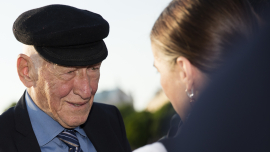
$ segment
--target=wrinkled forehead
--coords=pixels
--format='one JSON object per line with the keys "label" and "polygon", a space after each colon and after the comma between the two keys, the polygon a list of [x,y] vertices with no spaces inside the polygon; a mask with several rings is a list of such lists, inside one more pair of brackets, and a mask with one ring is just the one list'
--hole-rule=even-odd
{"label": "wrinkled forehead", "polygon": [[53,70],[57,71],[70,70],[74,70],[84,68],[88,68],[92,67],[101,66],[101,64],[102,62],[96,64],[85,66],[65,66],[56,64],[51,62],[45,61],[46,66],[44,66],[51,70],[53,69]]}

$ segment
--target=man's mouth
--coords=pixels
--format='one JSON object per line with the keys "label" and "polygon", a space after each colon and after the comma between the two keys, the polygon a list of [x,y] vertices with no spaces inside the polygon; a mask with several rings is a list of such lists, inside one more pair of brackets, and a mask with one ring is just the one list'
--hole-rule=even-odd
{"label": "man's mouth", "polygon": [[72,104],[77,107],[82,106],[79,104]]}
{"label": "man's mouth", "polygon": [[67,102],[70,104],[76,107],[79,107],[84,105],[88,102],[83,102],[77,103]]}

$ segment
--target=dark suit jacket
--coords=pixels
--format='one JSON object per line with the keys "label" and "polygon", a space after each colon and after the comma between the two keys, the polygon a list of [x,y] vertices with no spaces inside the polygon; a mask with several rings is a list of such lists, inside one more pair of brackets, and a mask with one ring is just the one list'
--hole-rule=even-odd
{"label": "dark suit jacket", "polygon": [[[117,108],[113,106],[98,103],[94,103],[90,112],[88,119],[85,124],[81,126],[84,130],[90,140],[98,152],[131,152],[130,146],[126,137],[125,129],[121,115]],[[11,108],[0,116],[0,152],[41,152],[40,148],[32,127],[28,113],[25,101],[25,95],[23,95],[15,107]]]}

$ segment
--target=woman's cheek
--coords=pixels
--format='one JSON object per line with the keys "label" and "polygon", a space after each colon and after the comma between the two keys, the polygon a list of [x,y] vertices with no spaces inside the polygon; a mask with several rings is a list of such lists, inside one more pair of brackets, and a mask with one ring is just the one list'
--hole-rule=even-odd
{"label": "woman's cheek", "polygon": [[160,77],[160,82],[162,87],[165,92],[166,92],[168,88],[167,89],[168,82],[166,78],[166,75],[162,75],[162,73]]}

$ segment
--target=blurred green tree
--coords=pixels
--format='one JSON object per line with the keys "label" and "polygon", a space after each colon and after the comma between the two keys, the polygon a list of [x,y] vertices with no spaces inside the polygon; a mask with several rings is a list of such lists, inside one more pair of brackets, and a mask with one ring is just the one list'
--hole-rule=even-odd
{"label": "blurred green tree", "polygon": [[173,115],[176,113],[172,106],[170,102],[169,102],[166,104],[161,108],[154,113],[153,114],[153,124],[151,126],[151,133],[152,137],[151,141],[155,141],[166,135],[169,129],[170,125],[170,121]]}
{"label": "blurred green tree", "polygon": [[126,129],[127,137],[130,143],[132,149],[136,149],[137,148],[156,141],[165,135],[166,135],[170,125],[170,121],[171,117],[175,114],[175,112],[171,104],[169,103],[165,105],[162,108],[157,111],[153,113],[147,112],[148,111],[136,112],[134,109],[131,105],[121,106],[123,107],[118,107],[120,111],[124,121]]}
{"label": "blurred green tree", "polygon": [[152,128],[148,127],[152,125],[152,117],[151,113],[144,111],[142,112],[137,112],[130,115],[123,120],[127,123],[126,124],[127,137],[130,143],[132,149],[142,146],[148,143],[149,137],[151,137],[151,133],[150,129]]}

